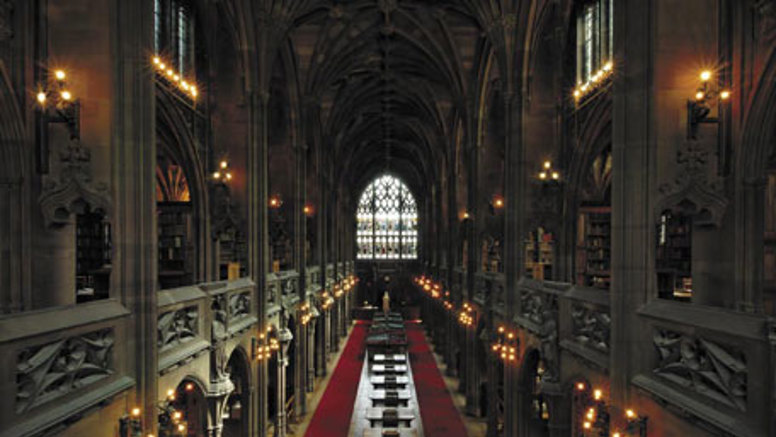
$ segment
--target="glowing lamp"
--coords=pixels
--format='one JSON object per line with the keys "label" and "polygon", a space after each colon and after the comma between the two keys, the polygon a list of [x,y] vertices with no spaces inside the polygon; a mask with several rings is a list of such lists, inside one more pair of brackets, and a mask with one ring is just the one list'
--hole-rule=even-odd
{"label": "glowing lamp", "polygon": [[136,407],[131,410],[131,415],[135,417],[136,417],[140,416],[141,410],[140,408]]}
{"label": "glowing lamp", "polygon": [[46,94],[43,92],[38,92],[36,96],[37,100],[40,104],[44,104],[46,100]]}
{"label": "glowing lamp", "polygon": [[61,96],[63,100],[68,101],[69,101],[72,99],[72,95],[70,91],[66,90],[65,90],[61,92]]}
{"label": "glowing lamp", "polygon": [[62,81],[66,78],[66,73],[62,70],[56,70],[55,72],[55,76],[57,80]]}
{"label": "glowing lamp", "polygon": [[712,76],[712,75],[711,71],[707,70],[705,70],[700,73],[700,79],[704,82],[706,82],[710,80]]}
{"label": "glowing lamp", "polygon": [[724,100],[728,100],[731,96],[731,92],[728,90],[724,90],[720,92],[720,99]]}

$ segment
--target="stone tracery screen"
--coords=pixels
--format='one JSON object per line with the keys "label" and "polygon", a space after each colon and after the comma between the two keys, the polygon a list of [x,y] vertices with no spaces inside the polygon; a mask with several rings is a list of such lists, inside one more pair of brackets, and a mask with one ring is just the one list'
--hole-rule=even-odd
{"label": "stone tracery screen", "polygon": [[374,180],[364,191],[361,196],[357,213],[357,233],[358,259],[417,259],[418,217],[416,201],[407,186],[399,179],[390,175],[383,175]]}

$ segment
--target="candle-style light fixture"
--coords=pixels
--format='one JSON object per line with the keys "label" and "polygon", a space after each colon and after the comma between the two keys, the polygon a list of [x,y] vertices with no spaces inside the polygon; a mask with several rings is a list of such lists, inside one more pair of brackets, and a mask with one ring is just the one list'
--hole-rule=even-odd
{"label": "candle-style light fixture", "polygon": [[[183,412],[177,409],[174,403],[177,398],[177,390],[171,388],[167,390],[165,399],[157,404],[159,426],[161,435],[181,437],[186,435],[188,424],[184,416]],[[138,407],[134,407],[130,411],[119,419],[119,437],[138,437],[143,435],[142,408]],[[187,382],[184,387],[185,392],[189,393],[193,392],[195,387],[193,383]],[[146,435],[153,437],[152,433]]]}
{"label": "candle-style light fixture", "polygon": [[48,123],[60,123],[65,125],[72,140],[80,140],[80,101],[74,95],[67,82],[68,75],[64,69],[57,69],[51,74],[44,70],[43,81],[39,86],[35,95],[37,120],[39,121],[37,130],[38,158],[38,168],[41,173],[48,173],[49,166],[48,161]]}
{"label": "candle-style light fixture", "polygon": [[282,198],[279,194],[275,194],[270,196],[268,201],[269,207],[273,209],[277,209],[281,207],[283,203]]}
{"label": "candle-style light fixture", "polygon": [[558,170],[553,168],[552,162],[548,160],[543,162],[541,170],[538,172],[537,176],[540,181],[547,182],[556,182],[560,181],[561,176]]}
{"label": "candle-style light fixture", "polygon": [[493,352],[500,359],[505,363],[515,362],[517,359],[518,339],[515,333],[508,329],[503,324],[497,328],[495,341],[491,348]]}
{"label": "candle-style light fixture", "polygon": [[275,352],[276,353],[279,349],[279,342],[276,334],[276,330],[271,325],[259,332],[258,338],[252,338],[252,346],[253,358],[260,362],[269,360]]}
{"label": "candle-style light fixture", "polygon": [[588,81],[579,84],[574,88],[573,95],[575,103],[579,104],[581,100],[605,83],[607,78],[609,78],[613,72],[613,63],[610,61],[603,65],[600,69],[593,74]]}
{"label": "candle-style light fixture", "polygon": [[[698,129],[700,124],[719,124],[723,114],[732,95],[732,92],[726,88],[710,84],[714,75],[711,70],[704,70],[699,75],[700,83],[692,99],[688,99],[687,104],[687,139],[695,140],[697,137]],[[717,104],[718,110],[718,117],[711,116],[711,107]]]}
{"label": "candle-style light fixture", "polygon": [[221,160],[218,166],[218,169],[214,171],[212,175],[215,181],[226,183],[225,182],[231,181],[233,176],[229,167],[228,161],[224,160]]}
{"label": "candle-style light fixture", "polygon": [[193,101],[195,101],[199,94],[198,88],[192,80],[187,80],[179,75],[173,68],[172,63],[166,61],[159,55],[154,55],[151,59],[156,72],[159,79],[168,85],[177,89],[184,95]]}

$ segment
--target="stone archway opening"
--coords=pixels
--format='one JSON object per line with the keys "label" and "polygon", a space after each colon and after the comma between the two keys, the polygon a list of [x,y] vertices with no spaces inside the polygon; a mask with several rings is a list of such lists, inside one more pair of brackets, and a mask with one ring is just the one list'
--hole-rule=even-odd
{"label": "stone archway opening", "polygon": [[224,407],[222,418],[223,420],[223,437],[239,437],[249,435],[250,390],[249,377],[249,372],[250,368],[245,354],[236,349],[231,355],[227,363],[227,369],[231,380],[234,385],[234,390],[229,396]]}

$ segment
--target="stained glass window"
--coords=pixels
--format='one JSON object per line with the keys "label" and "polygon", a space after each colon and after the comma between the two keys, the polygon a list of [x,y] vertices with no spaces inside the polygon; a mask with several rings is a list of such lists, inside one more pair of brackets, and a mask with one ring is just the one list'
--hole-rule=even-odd
{"label": "stained glass window", "polygon": [[613,0],[588,0],[580,10],[577,19],[577,82],[580,84],[591,81],[596,72],[612,59],[613,51]]}
{"label": "stained glass window", "polygon": [[417,259],[418,222],[417,205],[413,196],[404,183],[394,176],[388,175],[383,175],[374,180],[364,191],[361,196],[357,212],[357,233],[358,259]]}

